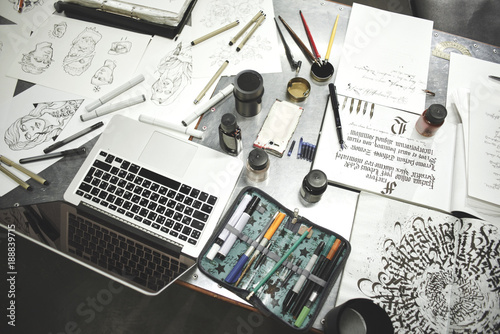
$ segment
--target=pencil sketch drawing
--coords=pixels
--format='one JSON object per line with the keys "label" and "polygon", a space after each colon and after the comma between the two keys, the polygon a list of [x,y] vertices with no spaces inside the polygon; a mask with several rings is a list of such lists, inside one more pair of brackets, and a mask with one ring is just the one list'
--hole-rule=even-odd
{"label": "pencil sketch drawing", "polygon": [[357,286],[360,291],[385,309],[390,316],[397,333],[498,333],[500,326],[500,272],[499,268],[500,250],[500,232],[498,228],[488,224],[474,227],[469,223],[456,219],[435,223],[431,217],[414,216],[407,221],[394,223],[392,232],[379,245],[382,267],[381,271],[376,274],[377,279],[363,278],[358,279]]}
{"label": "pencil sketch drawing", "polygon": [[108,52],[108,54],[113,55],[120,55],[128,53],[131,49],[133,44],[129,41],[119,41],[117,42],[113,42]]}
{"label": "pencil sketch drawing", "polygon": [[152,91],[151,100],[160,105],[167,105],[175,101],[175,100],[187,85],[191,84],[192,72],[192,55],[191,48],[183,48],[182,43],[179,43],[176,48],[163,57],[160,61],[155,71],[155,75],[158,75],[158,79],[152,84]]}
{"label": "pencil sketch drawing", "polygon": [[11,150],[17,151],[30,149],[51,140],[59,135],[68,122],[78,109],[83,102],[83,98],[78,100],[73,100],[52,102],[40,103],[34,105],[34,109],[30,110],[28,114],[15,120],[4,133],[4,140]]}
{"label": "pencil sketch drawing", "polygon": [[[35,8],[37,6],[41,6],[44,4],[45,0],[27,0],[29,1],[24,1],[22,4],[22,11],[23,13],[28,12]],[[19,8],[19,0],[7,0],[13,5],[12,7],[14,11],[18,12]]]}
{"label": "pencil sketch drawing", "polygon": [[91,80],[91,83],[95,86],[94,90],[99,92],[99,87],[103,85],[108,85],[112,83],[113,81],[113,76],[114,70],[116,67],[116,63],[112,60],[109,59],[105,60],[104,65],[97,70],[93,76]]}
{"label": "pencil sketch drawing", "polygon": [[92,62],[95,52],[96,44],[101,40],[102,36],[93,26],[92,28],[86,27],[72,42],[71,48],[63,61],[63,67],[66,73],[75,76],[79,76],[89,68]]}
{"label": "pencil sketch drawing", "polygon": [[62,38],[66,32],[67,28],[67,23],[65,22],[59,22],[61,23],[54,24],[53,30],[51,32],[50,30],[49,36],[57,38]]}
{"label": "pencil sketch drawing", "polygon": [[41,42],[35,45],[35,49],[23,55],[21,61],[20,60],[21,67],[24,72],[37,75],[43,73],[51,64],[53,60],[53,52],[52,43],[48,42]]}

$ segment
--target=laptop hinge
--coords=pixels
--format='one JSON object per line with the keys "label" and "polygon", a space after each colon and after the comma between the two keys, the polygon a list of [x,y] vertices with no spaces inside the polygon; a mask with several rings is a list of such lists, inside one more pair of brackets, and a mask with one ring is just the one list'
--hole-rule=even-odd
{"label": "laptop hinge", "polygon": [[127,234],[131,235],[135,238],[146,240],[146,243],[152,243],[172,256],[178,257],[181,255],[182,245],[166,238],[161,235],[148,230],[139,225],[133,224],[126,220],[104,211],[103,210],[88,203],[80,202],[77,207],[77,209],[82,211],[89,215],[90,215],[101,221],[108,224],[112,224],[114,228],[121,230]]}

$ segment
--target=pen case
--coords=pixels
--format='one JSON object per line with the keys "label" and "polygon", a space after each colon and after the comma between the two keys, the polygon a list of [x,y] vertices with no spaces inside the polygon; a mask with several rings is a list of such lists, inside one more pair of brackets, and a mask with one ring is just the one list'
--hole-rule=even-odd
{"label": "pen case", "polygon": [[[318,225],[299,215],[298,209],[291,210],[282,205],[272,197],[256,187],[246,187],[240,192],[223,217],[214,233],[202,251],[197,263],[199,269],[208,277],[250,303],[265,315],[277,319],[288,326],[298,331],[306,331],[310,329],[329,293],[345,264],[351,250],[349,242],[338,234]],[[229,249],[223,244],[232,238],[234,240]],[[250,252],[253,248],[260,253],[255,259]],[[237,226],[247,218],[246,224]],[[271,226],[278,226],[274,233]],[[270,241],[262,241],[266,235]],[[311,232],[307,233],[306,228],[312,228]],[[254,290],[261,284],[260,290]]]}

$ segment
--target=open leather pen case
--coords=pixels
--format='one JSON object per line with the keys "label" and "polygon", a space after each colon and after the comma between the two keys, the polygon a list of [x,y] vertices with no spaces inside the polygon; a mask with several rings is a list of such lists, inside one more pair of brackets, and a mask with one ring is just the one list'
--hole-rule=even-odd
{"label": "open leather pen case", "polygon": [[248,186],[241,191],[221,221],[217,229],[203,250],[198,260],[198,268],[210,278],[250,303],[265,315],[275,318],[297,331],[305,331],[309,330],[344,266],[351,249],[349,242],[337,233],[315,224],[298,214],[298,210],[290,210],[260,189]]}

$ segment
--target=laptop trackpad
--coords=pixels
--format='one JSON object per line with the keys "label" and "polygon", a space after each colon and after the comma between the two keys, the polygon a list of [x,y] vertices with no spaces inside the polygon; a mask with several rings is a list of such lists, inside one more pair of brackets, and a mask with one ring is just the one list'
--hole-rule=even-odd
{"label": "laptop trackpad", "polygon": [[184,176],[186,171],[194,157],[197,148],[198,147],[184,141],[158,132],[154,132],[140,155],[139,160],[168,173],[180,177]]}

